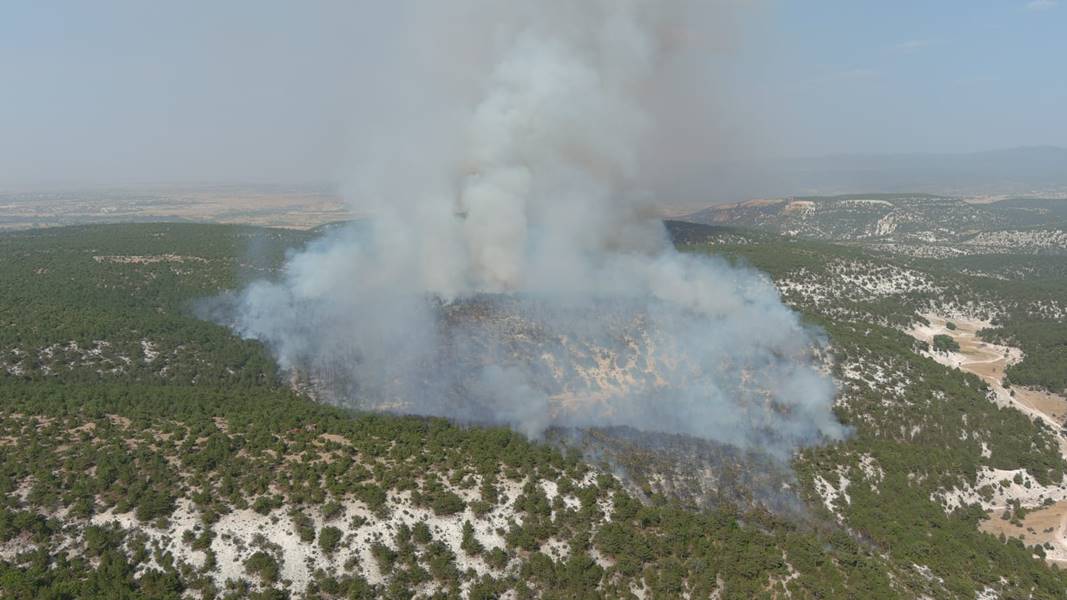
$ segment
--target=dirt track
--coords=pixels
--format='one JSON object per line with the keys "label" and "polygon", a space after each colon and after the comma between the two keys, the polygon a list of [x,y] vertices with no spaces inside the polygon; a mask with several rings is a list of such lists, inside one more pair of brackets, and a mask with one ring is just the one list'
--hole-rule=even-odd
{"label": "dirt track", "polygon": [[[981,340],[977,334],[987,323],[960,319],[952,321],[957,327],[953,330],[948,327],[949,320],[935,315],[924,315],[931,325],[916,328],[910,333],[918,339],[931,343],[935,335],[949,335],[961,346],[958,352],[932,354],[933,358],[939,362],[976,375],[988,384],[995,393],[998,403],[1013,407],[1027,415],[1043,421],[1055,430],[1060,429],[1067,414],[1067,398],[1041,391],[1016,386],[1004,387],[1004,376],[1007,366],[1023,359],[1022,352],[1015,348],[994,344]],[[1061,438],[1061,448],[1067,458],[1067,446]]]}
{"label": "dirt track", "polygon": [[[948,327],[949,320],[935,315],[924,315],[931,325],[917,328],[910,333],[918,339],[931,343],[935,335],[949,335],[961,346],[958,352],[932,354],[935,360],[977,375],[991,387],[998,403],[1015,408],[1034,419],[1040,419],[1058,432],[1067,416],[1067,398],[1051,393],[1014,386],[1004,387],[1004,378],[1006,367],[1022,359],[1022,353],[1018,349],[989,343],[981,340],[976,333],[988,325],[979,321],[954,320],[955,330]],[[1046,561],[1067,566],[1067,500],[1029,511],[1019,527],[1001,518],[1004,509],[991,511],[988,518],[980,524],[980,529],[992,534],[1020,538],[1028,546],[1050,544],[1052,549],[1046,548]],[[1058,436],[1061,452],[1067,459],[1067,440]]]}

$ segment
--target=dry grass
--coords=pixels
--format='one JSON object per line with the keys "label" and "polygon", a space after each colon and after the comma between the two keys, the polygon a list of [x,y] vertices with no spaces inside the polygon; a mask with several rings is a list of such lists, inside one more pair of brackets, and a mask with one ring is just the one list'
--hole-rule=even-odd
{"label": "dry grass", "polygon": [[996,535],[1003,534],[1007,537],[1021,539],[1026,546],[1052,544],[1053,550],[1046,549],[1046,561],[1067,566],[1067,536],[1065,530],[1067,526],[1067,501],[1061,501],[1044,508],[1030,512],[1021,520],[1021,525],[1014,525],[1009,521],[1001,518],[1002,511],[993,511],[979,526],[980,530]]}
{"label": "dry grass", "polygon": [[1067,399],[1060,395],[1050,393],[1045,391],[1013,386],[1012,390],[1015,394],[1016,401],[1033,409],[1048,415],[1059,422],[1063,422],[1067,417]]}

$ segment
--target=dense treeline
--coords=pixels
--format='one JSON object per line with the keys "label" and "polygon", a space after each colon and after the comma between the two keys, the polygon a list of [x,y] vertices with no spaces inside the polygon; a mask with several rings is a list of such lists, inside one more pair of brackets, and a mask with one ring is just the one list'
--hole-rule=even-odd
{"label": "dense treeline", "polygon": [[961,270],[982,275],[966,277],[966,282],[977,297],[989,299],[1004,310],[993,321],[994,326],[981,332],[982,338],[1019,347],[1024,353],[1023,361],[1009,367],[1007,375],[1012,383],[1043,388],[1055,392],[1067,391],[1067,265],[1067,256],[1029,256],[995,255],[953,259],[938,267],[944,271]]}
{"label": "dense treeline", "polygon": [[1067,323],[1060,321],[1011,320],[998,327],[981,332],[984,338],[1019,346],[1023,350],[1025,357],[1023,361],[1009,366],[1006,373],[1009,380],[1016,384],[1041,387],[1054,392],[1067,393]]}
{"label": "dense treeline", "polygon": [[229,336],[223,327],[195,318],[196,302],[238,285],[241,281],[268,275],[281,264],[286,248],[305,242],[308,233],[245,227],[165,224],[59,228],[61,229],[0,235],[0,372],[35,381],[62,372],[65,380],[88,382],[116,379],[160,383],[219,383],[242,386],[262,384],[276,379],[274,363],[261,346]]}

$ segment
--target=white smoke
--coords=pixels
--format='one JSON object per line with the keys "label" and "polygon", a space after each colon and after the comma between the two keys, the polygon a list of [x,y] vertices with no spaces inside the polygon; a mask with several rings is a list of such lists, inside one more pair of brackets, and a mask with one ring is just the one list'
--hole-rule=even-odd
{"label": "white smoke", "polygon": [[715,260],[676,253],[641,192],[640,148],[656,121],[644,103],[672,46],[685,37],[685,4],[647,0],[531,0],[523,2],[439,3],[416,14],[411,43],[425,49],[409,80],[384,92],[396,101],[383,115],[364,115],[368,124],[352,196],[353,211],[375,215],[369,222],[336,232],[289,259],[280,282],[256,282],[240,294],[235,329],[272,347],[283,367],[310,374],[340,402],[371,408],[509,424],[533,436],[552,426],[628,425],[643,430],[689,434],[728,443],[787,452],[799,445],[842,435],[831,413],[833,386],[809,364],[813,339],[764,278]]}

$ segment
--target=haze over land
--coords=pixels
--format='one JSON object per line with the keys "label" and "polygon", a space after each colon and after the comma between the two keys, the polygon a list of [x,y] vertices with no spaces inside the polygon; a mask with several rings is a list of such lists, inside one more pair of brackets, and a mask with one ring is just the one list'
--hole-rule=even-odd
{"label": "haze over land", "polygon": [[[1061,167],[1053,180],[1034,172],[1025,152],[963,158],[952,155],[1025,147],[1067,146],[1067,85],[1051,57],[1067,55],[1067,7],[1055,2],[916,2],[832,4],[715,1],[699,4],[647,91],[658,131],[635,149],[643,172],[642,187],[660,203],[690,206],[770,195],[883,191],[1018,193],[1066,185]],[[478,42],[453,36],[446,47],[420,38],[422,23],[436,18],[437,3],[403,0],[396,2],[316,2],[295,11],[283,2],[186,2],[156,7],[122,1],[42,3],[20,0],[6,4],[0,24],[0,83],[7,92],[0,118],[0,191],[28,185],[74,188],[91,185],[320,182],[351,197],[354,168],[369,143],[385,137],[383,116],[404,110],[416,119],[435,118],[448,109],[420,91],[431,80],[477,71]],[[488,12],[472,9],[469,19],[485,19]]]}

